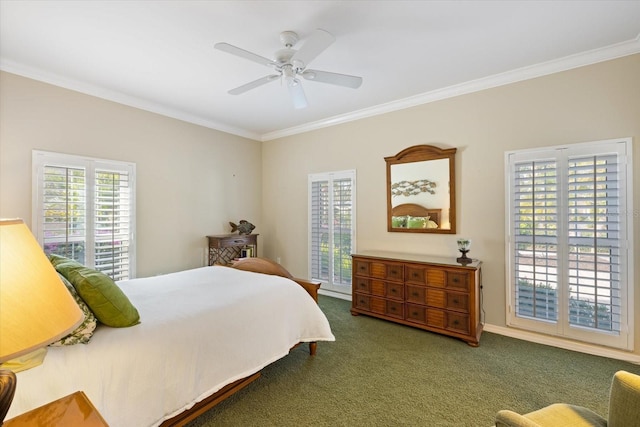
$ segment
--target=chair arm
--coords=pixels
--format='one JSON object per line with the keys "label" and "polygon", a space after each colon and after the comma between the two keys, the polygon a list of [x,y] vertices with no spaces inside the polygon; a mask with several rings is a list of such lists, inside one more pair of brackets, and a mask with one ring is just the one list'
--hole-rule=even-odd
{"label": "chair arm", "polygon": [[540,427],[538,424],[523,416],[515,412],[508,410],[501,410],[497,413],[495,423],[495,427]]}

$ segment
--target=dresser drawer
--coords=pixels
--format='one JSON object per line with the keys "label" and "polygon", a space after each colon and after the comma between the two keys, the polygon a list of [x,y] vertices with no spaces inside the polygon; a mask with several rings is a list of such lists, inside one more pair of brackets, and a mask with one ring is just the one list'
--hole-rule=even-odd
{"label": "dresser drawer", "polygon": [[416,284],[418,285],[436,287],[445,287],[445,273],[443,270],[419,265],[408,264],[406,267],[406,283]]}
{"label": "dresser drawer", "polygon": [[359,293],[354,293],[352,299],[352,303],[355,308],[368,311],[371,311],[371,298],[370,296]]}
{"label": "dresser drawer", "polygon": [[465,334],[468,334],[470,331],[469,315],[450,313],[452,312],[446,312],[446,320],[445,327],[446,329]]}
{"label": "dresser drawer", "polygon": [[370,264],[369,270],[371,277],[389,280],[391,281],[404,282],[404,267],[401,263],[383,262],[379,262],[371,261]]}
{"label": "dresser drawer", "polygon": [[421,286],[411,285],[407,285],[406,301],[409,302],[419,304],[425,304],[426,302],[427,288]]}
{"label": "dresser drawer", "polygon": [[426,324],[427,314],[426,307],[413,304],[407,303],[407,307],[405,319],[408,321],[421,324]]}
{"label": "dresser drawer", "polygon": [[431,288],[427,288],[426,295],[426,304],[431,307],[435,307],[444,309],[460,311],[460,312],[469,313],[469,295],[464,293],[448,292],[444,290]]}
{"label": "dresser drawer", "polygon": [[404,305],[401,301],[396,301],[386,300],[386,308],[385,313],[387,316],[394,317],[400,319],[404,319]]}
{"label": "dresser drawer", "polygon": [[404,318],[404,305],[402,301],[395,301],[383,298],[360,294],[355,294],[353,303],[356,308],[383,315],[400,319]]}
{"label": "dresser drawer", "polygon": [[400,283],[388,282],[377,280],[370,279],[370,291],[372,295],[384,297],[392,299],[398,299],[402,300],[404,297],[404,286]]}
{"label": "dresser drawer", "polygon": [[441,329],[445,329],[445,312],[441,310],[433,309],[428,308],[428,307],[411,304],[407,304],[405,320],[422,325]]}
{"label": "dresser drawer", "polygon": [[395,299],[404,300],[405,296],[404,295],[404,284],[399,283],[386,282],[386,291],[385,296],[391,299]]}
{"label": "dresser drawer", "polygon": [[221,248],[228,247],[232,247],[253,244],[254,238],[247,235],[235,235],[233,236],[218,239],[217,246]]}
{"label": "dresser drawer", "polygon": [[406,283],[416,284],[421,285],[426,285],[426,269],[425,267],[410,265],[406,265]]}
{"label": "dresser drawer", "polygon": [[404,267],[402,263],[392,262],[380,262],[373,260],[363,260],[357,259],[354,263],[354,271],[357,276],[368,277],[387,280],[387,281],[402,282],[404,281]]}
{"label": "dresser drawer", "polygon": [[447,278],[446,283],[447,288],[457,289],[458,290],[469,291],[469,287],[470,281],[468,273],[459,272],[461,273],[448,271],[446,274]]}
{"label": "dresser drawer", "polygon": [[390,282],[386,282],[378,280],[356,277],[353,286],[355,291],[359,293],[366,294],[400,300],[404,300],[404,286],[400,283]]}
{"label": "dresser drawer", "polygon": [[369,277],[370,275],[369,270],[370,262],[357,259],[354,262],[353,271],[355,275]]}
{"label": "dresser drawer", "polygon": [[469,302],[469,295],[465,293],[446,292],[446,308],[452,310],[468,313],[470,309]]}

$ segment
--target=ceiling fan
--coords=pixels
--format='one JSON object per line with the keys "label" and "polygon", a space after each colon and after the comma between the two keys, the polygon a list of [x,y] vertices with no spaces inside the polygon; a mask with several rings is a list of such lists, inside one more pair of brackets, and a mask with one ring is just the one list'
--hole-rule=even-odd
{"label": "ceiling fan", "polygon": [[285,31],[280,34],[280,40],[285,47],[275,52],[273,60],[264,57],[226,43],[218,43],[214,45],[216,49],[229,53],[272,68],[276,74],[271,74],[228,91],[229,94],[238,95],[273,81],[279,80],[287,85],[292,99],[294,108],[298,109],[304,108],[308,105],[304,91],[299,77],[309,80],[357,89],[362,83],[361,77],[311,69],[307,69],[307,65],[335,41],[335,36],[324,30],[316,29],[298,51],[292,47],[299,41],[298,35],[292,31]]}

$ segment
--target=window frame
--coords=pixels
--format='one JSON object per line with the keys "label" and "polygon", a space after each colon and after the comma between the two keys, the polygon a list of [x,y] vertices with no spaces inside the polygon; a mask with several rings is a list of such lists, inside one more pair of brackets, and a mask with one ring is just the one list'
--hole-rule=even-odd
{"label": "window frame", "polygon": [[[633,186],[632,137],[606,140],[505,152],[505,204],[506,215],[505,228],[506,322],[507,326],[589,343],[627,350],[634,350],[634,303],[633,230]],[[567,180],[572,159],[587,155],[603,155],[607,153],[616,153],[618,157],[619,179],[619,195],[617,200],[623,201],[619,212],[620,228],[619,246],[620,254],[620,331],[611,332],[585,327],[570,323],[569,291],[573,285],[570,280],[569,249],[571,245],[567,226],[570,221],[569,195],[570,191]],[[557,260],[559,267],[557,272],[558,280],[557,297],[558,313],[556,321],[520,317],[516,311],[516,247],[514,227],[515,206],[514,169],[516,163],[524,161],[540,161],[554,159],[557,164],[558,222]]]}
{"label": "window frame", "polygon": [[[309,174],[308,177],[308,277],[312,280],[320,281],[323,285],[321,289],[322,293],[328,293],[340,297],[351,297],[351,291],[352,287],[350,274],[349,283],[343,283],[337,284],[332,281],[335,276],[334,267],[334,258],[333,251],[330,252],[328,280],[315,277],[313,270],[313,182],[327,181],[332,190],[334,180],[350,179],[351,183],[351,226],[350,230],[351,250],[348,255],[350,260],[351,254],[356,252],[356,169],[348,170]],[[333,227],[331,226],[329,232],[329,246],[334,247],[333,234]],[[333,218],[333,204],[329,209],[330,217]]]}
{"label": "window frame", "polygon": [[44,215],[42,214],[44,201],[42,193],[45,167],[80,168],[85,170],[85,204],[87,223],[85,234],[85,266],[95,269],[95,249],[96,245],[95,232],[95,221],[96,217],[95,204],[96,171],[119,172],[128,174],[129,206],[128,222],[129,228],[127,235],[129,240],[128,251],[128,279],[136,278],[136,167],[135,163],[68,154],[37,150],[32,150],[32,230],[38,242],[44,248]]}

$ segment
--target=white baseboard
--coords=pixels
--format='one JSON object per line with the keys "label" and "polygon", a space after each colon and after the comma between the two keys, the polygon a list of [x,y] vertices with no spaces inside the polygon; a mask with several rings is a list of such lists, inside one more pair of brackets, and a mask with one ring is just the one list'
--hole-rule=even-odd
{"label": "white baseboard", "polygon": [[483,329],[485,331],[523,340],[570,350],[613,359],[621,360],[636,364],[640,364],[640,355],[620,350],[577,342],[539,334],[522,330],[489,324],[485,324]]}
{"label": "white baseboard", "polygon": [[350,294],[346,294],[332,291],[320,288],[318,292],[319,294],[349,301],[353,300],[352,299],[352,295]]}

